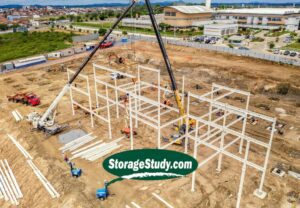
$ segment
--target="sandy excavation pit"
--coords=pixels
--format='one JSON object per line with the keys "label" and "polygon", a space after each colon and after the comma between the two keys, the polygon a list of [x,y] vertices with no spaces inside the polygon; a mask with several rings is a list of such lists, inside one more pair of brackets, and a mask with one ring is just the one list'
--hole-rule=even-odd
{"label": "sandy excavation pit", "polygon": [[[63,156],[59,150],[61,146],[57,136],[47,137],[39,132],[31,131],[31,126],[24,120],[17,123],[10,113],[16,109],[24,116],[33,111],[44,112],[65,84],[67,79],[67,72],[60,70],[61,64],[50,66],[39,66],[9,73],[0,75],[0,123],[0,159],[7,159],[10,164],[25,198],[20,200],[20,207],[32,208],[47,207],[124,207],[133,201],[143,207],[166,207],[151,196],[151,192],[157,192],[174,207],[196,208],[201,207],[235,207],[241,169],[241,163],[228,158],[224,157],[222,173],[216,173],[217,161],[214,160],[197,172],[196,191],[191,193],[191,175],[180,179],[174,179],[166,181],[124,181],[113,184],[109,188],[112,194],[106,201],[100,201],[95,198],[95,190],[102,187],[104,179],[110,180],[114,177],[101,168],[104,158],[91,162],[81,159],[76,159],[74,164],[84,170],[83,176],[77,179],[70,177],[69,168],[63,160]],[[264,189],[268,194],[265,200],[259,199],[253,195],[253,191],[258,187],[260,174],[249,167],[245,181],[241,207],[288,207],[287,194],[292,191],[300,193],[300,182],[291,177],[280,178],[271,174],[271,168],[280,163],[300,170],[300,137],[300,81],[299,68],[275,64],[265,61],[195,49],[168,45],[167,49],[174,69],[178,84],[181,85],[181,76],[185,75],[185,90],[199,94],[209,91],[213,83],[251,92],[250,110],[273,117],[277,117],[279,122],[285,123],[283,135],[275,134],[265,182]],[[157,44],[145,42],[138,42],[132,45],[112,48],[98,53],[93,62],[130,73],[134,72],[138,64],[143,64],[153,68],[161,69],[162,85],[167,84],[169,81]],[[80,128],[87,132],[91,132],[99,139],[108,140],[107,125],[103,122],[96,120],[94,129],[90,124],[90,116],[82,110],[76,110],[76,115],[72,116],[69,96],[64,96],[57,108],[57,122],[65,124],[69,124],[69,128],[76,129]],[[25,158],[7,137],[7,133],[13,135],[33,157],[36,165],[61,195],[59,199],[52,199],[28,165]],[[8,103],[6,96],[20,91],[35,92],[41,99],[41,105],[34,107],[13,103]],[[139,125],[138,134],[135,138],[135,148],[156,147],[156,132],[151,128],[145,125]],[[113,118],[113,139],[121,137],[120,129],[124,127],[124,112],[121,112],[120,119]],[[126,64],[109,63],[107,55],[113,51],[126,58]],[[263,140],[266,136],[265,125],[251,126],[251,132]],[[64,68],[75,70],[80,64],[81,58],[68,60],[64,63]],[[260,163],[261,149],[253,147],[250,151],[252,160]],[[238,96],[232,96],[227,100],[243,106],[243,99]],[[92,80],[93,72],[91,62],[83,72]],[[130,149],[129,139],[123,139],[121,148],[117,151]],[[76,99],[85,106],[88,104],[86,98],[77,95]],[[11,207],[10,203],[0,200],[0,207]],[[199,153],[206,155],[210,150],[206,148],[200,148]],[[182,151],[182,147],[172,145],[169,149]],[[81,80],[76,80],[77,85],[84,86],[85,82]],[[93,109],[96,105],[94,95],[92,98]],[[145,96],[152,96],[151,92],[144,91]],[[174,130],[170,129],[165,134],[169,135]],[[105,93],[104,88],[99,88],[101,93]],[[47,72],[48,68],[57,69]],[[200,105],[196,101],[195,108]],[[197,83],[201,89],[196,89]],[[192,144],[189,153],[193,150]]]}

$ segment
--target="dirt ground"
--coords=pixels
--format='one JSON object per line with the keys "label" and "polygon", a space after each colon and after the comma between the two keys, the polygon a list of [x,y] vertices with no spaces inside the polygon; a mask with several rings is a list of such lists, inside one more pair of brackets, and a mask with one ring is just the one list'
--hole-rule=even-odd
{"label": "dirt ground", "polygon": [[[95,196],[96,189],[103,187],[103,181],[114,179],[112,175],[103,170],[102,165],[103,158],[93,162],[80,159],[75,160],[76,166],[83,169],[83,176],[77,179],[71,177],[67,166],[59,149],[63,145],[58,142],[58,136],[47,137],[40,132],[32,131],[30,124],[25,120],[17,123],[10,112],[16,109],[24,116],[33,111],[44,112],[65,84],[67,79],[66,67],[75,71],[83,59],[83,55],[47,64],[0,75],[0,159],[7,159],[15,175],[24,196],[20,201],[19,207],[29,208],[52,207],[76,208],[107,207],[124,207],[134,201],[142,207],[164,207],[164,205],[151,196],[152,191],[158,193],[174,207],[198,208],[211,207],[235,207],[238,188],[240,179],[241,163],[225,157],[221,173],[216,173],[217,159],[197,171],[197,176],[195,192],[191,192],[191,175],[183,178],[164,181],[135,181],[125,180],[114,184],[109,187],[111,195],[106,201],[99,201]],[[196,49],[168,45],[167,48],[179,85],[181,76],[185,75],[186,90],[197,93],[208,92],[213,83],[251,92],[250,110],[277,118],[280,122],[286,124],[283,135],[275,134],[265,182],[264,189],[268,194],[265,200],[259,199],[253,195],[253,191],[258,188],[261,174],[254,169],[248,168],[245,182],[241,207],[297,207],[297,203],[293,205],[287,201],[287,194],[292,191],[300,193],[300,181],[289,176],[280,178],[271,174],[271,168],[278,164],[284,164],[287,169],[300,169],[300,69],[295,67],[277,64],[260,60]],[[157,43],[139,42],[132,45],[119,46],[99,52],[94,59],[86,68],[83,73],[92,78],[92,62],[112,67],[122,71],[131,72],[135,71],[138,64],[160,69],[164,84],[169,82]],[[76,115],[72,116],[69,96],[64,96],[58,107],[57,122],[66,124],[75,129],[81,128],[87,132],[91,132],[99,138],[108,141],[107,125],[98,121],[93,129],[90,124],[90,117],[80,110],[76,110]],[[52,199],[35,175],[27,163],[25,158],[8,138],[7,133],[13,135],[32,156],[36,165],[61,195],[59,199]],[[34,107],[24,106],[20,104],[7,102],[6,96],[18,92],[30,92],[35,92],[41,99],[41,105]],[[141,125],[136,138],[136,148],[149,147],[155,148],[156,142],[153,130],[148,127]],[[109,64],[107,56],[113,52],[126,58],[126,64]],[[120,137],[120,129],[123,124],[123,120],[113,119],[113,139]],[[259,160],[263,153],[253,148],[253,158]],[[129,149],[129,140],[123,140],[121,150]],[[259,127],[253,127],[256,134],[264,138],[265,132],[259,131]],[[8,203],[0,199],[0,207],[13,207]],[[201,90],[194,89],[196,84],[202,86]],[[170,147],[181,151],[182,147]],[[208,153],[206,149],[199,149],[205,153]],[[83,85],[81,80],[76,84]],[[93,98],[93,106],[97,105]]]}

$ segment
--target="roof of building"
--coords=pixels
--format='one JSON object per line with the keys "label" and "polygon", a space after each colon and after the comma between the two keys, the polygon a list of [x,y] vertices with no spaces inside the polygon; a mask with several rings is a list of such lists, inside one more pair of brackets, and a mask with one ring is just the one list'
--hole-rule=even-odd
{"label": "roof of building", "polygon": [[180,12],[187,14],[193,14],[204,13],[208,13],[212,12],[212,10],[205,7],[206,6],[200,6],[196,5],[194,6],[169,6],[166,8],[172,8],[179,11]]}
{"label": "roof of building", "polygon": [[224,13],[247,14],[275,14],[280,15],[289,14],[293,14],[300,13],[300,9],[298,8],[244,8],[240,9],[232,9],[220,10],[216,11],[219,13]]}

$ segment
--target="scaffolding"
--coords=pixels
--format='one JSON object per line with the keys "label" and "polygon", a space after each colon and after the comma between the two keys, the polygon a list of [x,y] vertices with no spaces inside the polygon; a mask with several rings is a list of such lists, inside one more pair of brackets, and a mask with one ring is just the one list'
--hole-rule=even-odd
{"label": "scaffolding", "polygon": [[[240,207],[241,200],[246,172],[247,167],[252,167],[262,173],[259,186],[254,192],[254,195],[260,198],[264,198],[267,194],[263,190],[264,183],[273,137],[275,131],[276,119],[249,110],[250,93],[215,84],[213,84],[210,92],[200,95],[184,91],[184,77],[182,77],[180,95],[186,109],[186,114],[179,117],[179,110],[171,106],[165,104],[161,99],[162,95],[174,93],[166,87],[162,85],[160,70],[139,65],[134,73],[124,72],[93,63],[93,74],[96,103],[96,108],[92,110],[91,98],[91,94],[89,90],[85,94],[81,89],[80,93],[88,96],[90,108],[82,108],[91,113],[91,123],[94,115],[108,123],[109,138],[112,138],[112,132],[111,123],[112,117],[119,119],[123,111],[128,116],[130,131],[130,149],[134,149],[134,144],[133,127],[137,128],[140,123],[147,125],[155,130],[157,139],[156,143],[156,147],[160,149],[166,149],[179,140],[183,141],[183,151],[188,154],[192,154],[196,160],[200,155],[198,151],[200,146],[211,149],[213,153],[200,162],[199,160],[198,170],[215,159],[217,159],[217,171],[221,173],[222,169],[223,156],[226,156],[242,163],[242,167],[237,197],[236,207]],[[248,131],[249,121],[258,119],[272,127],[267,138],[257,138]],[[185,122],[186,128],[185,134],[181,135],[175,139],[171,139],[162,143],[162,135],[164,130],[179,124],[179,122]],[[265,149],[265,153],[262,166],[249,160],[249,155],[250,145],[257,145]],[[196,171],[192,173],[191,186],[191,192],[195,191]],[[73,101],[72,90],[79,90],[72,86],[70,90],[71,103],[76,105],[79,104]],[[238,96],[239,105],[235,105],[231,96]],[[99,115],[100,111],[106,111],[107,118]],[[189,121],[195,121],[195,128],[190,128]],[[188,151],[191,143],[194,143],[193,152]],[[149,81],[149,76],[146,74],[150,72],[152,80]],[[100,92],[100,85],[105,89]],[[89,86],[88,77],[83,76],[87,81]],[[125,100],[119,100],[122,96],[126,98]],[[117,79],[118,75],[123,79]]]}

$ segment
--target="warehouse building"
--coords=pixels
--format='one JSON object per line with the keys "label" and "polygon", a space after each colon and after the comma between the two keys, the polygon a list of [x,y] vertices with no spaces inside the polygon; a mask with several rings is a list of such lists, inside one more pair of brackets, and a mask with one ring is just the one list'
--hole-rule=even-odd
{"label": "warehouse building", "polygon": [[213,12],[210,8],[202,6],[169,6],[164,8],[164,23],[171,25],[173,27],[181,28],[190,27],[196,22],[205,21],[211,21],[213,17]]}
{"label": "warehouse building", "polygon": [[[124,18],[121,22],[123,27],[124,26],[128,27],[145,28],[152,28],[152,24],[149,15],[143,15],[137,18]],[[163,14],[156,14],[155,16],[157,24],[161,24],[159,23],[163,22]]]}
{"label": "warehouse building", "polygon": [[[300,8],[247,8],[237,9],[215,10],[210,9],[210,0],[206,0],[206,6],[169,6],[164,8],[164,23],[171,25],[173,27],[182,28],[195,27],[214,23],[217,21],[223,21],[227,20],[232,21],[236,21],[239,27],[251,28],[264,29],[278,29],[281,27],[283,27],[290,31],[295,31],[300,29]],[[232,25],[232,22],[228,23]]]}
{"label": "warehouse building", "polygon": [[299,30],[300,16],[300,8],[244,8],[242,9],[234,9],[222,10],[216,11],[214,15],[215,19],[233,19],[237,20],[240,27],[258,28],[263,29],[275,29],[280,27],[284,27],[288,30],[292,31]]}

